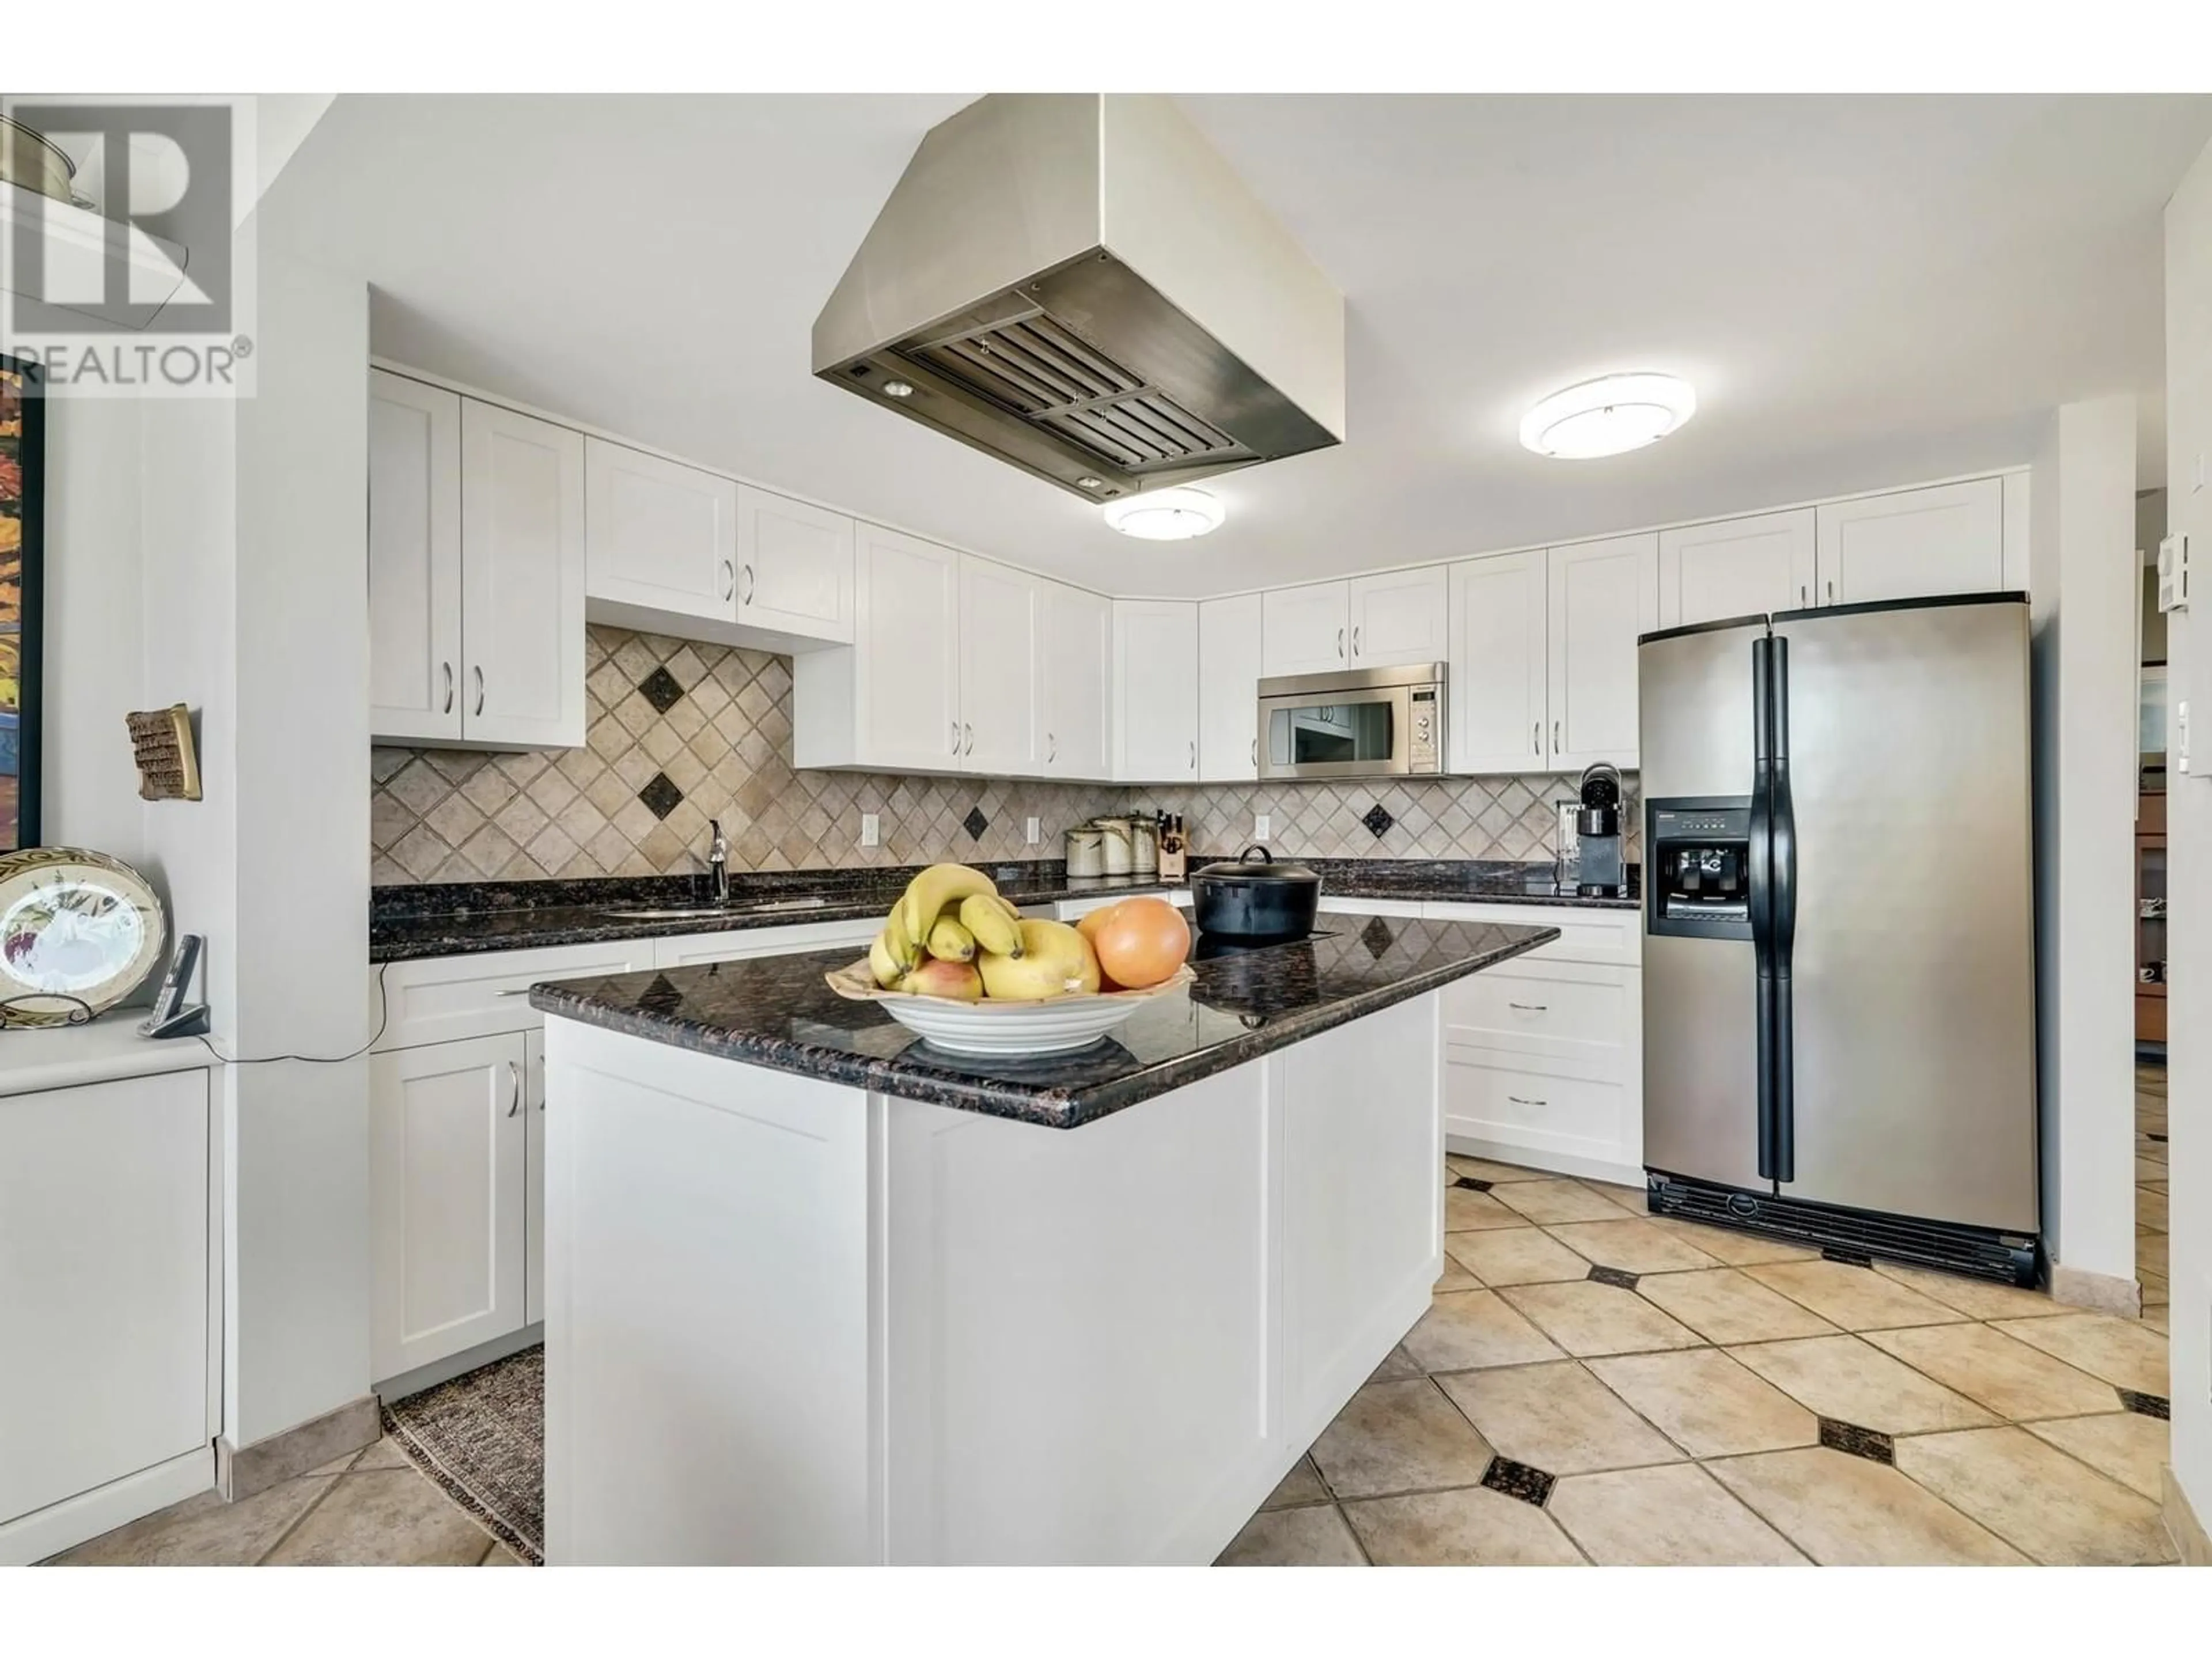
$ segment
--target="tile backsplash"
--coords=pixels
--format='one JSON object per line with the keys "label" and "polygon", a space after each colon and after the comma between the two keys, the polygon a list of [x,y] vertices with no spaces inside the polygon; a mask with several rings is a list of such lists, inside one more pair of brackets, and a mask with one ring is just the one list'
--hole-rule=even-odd
{"label": "tile backsplash", "polygon": [[[1538,860],[1552,854],[1554,799],[1573,793],[1571,776],[1140,787],[794,770],[790,763],[792,677],[787,658],[593,625],[586,631],[586,746],[577,750],[496,753],[378,745],[371,750],[373,884],[681,874],[704,870],[710,818],[722,822],[736,869],[772,871],[1059,856],[1065,829],[1107,811],[1182,811],[1199,852],[1233,851],[1251,839],[1255,813],[1271,815],[1270,844],[1279,853],[1304,856]],[[860,814],[879,816],[879,845],[860,846]],[[1040,842],[1024,842],[1028,817],[1040,818]]]}

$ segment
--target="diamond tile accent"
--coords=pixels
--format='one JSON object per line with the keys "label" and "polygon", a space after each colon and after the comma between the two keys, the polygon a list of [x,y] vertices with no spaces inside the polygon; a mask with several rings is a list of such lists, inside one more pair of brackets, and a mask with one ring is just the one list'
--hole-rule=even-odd
{"label": "diamond tile accent", "polygon": [[2122,1404],[2127,1411],[2155,1419],[2171,1420],[2170,1401],[2164,1397],[2121,1388],[2118,1392]]}
{"label": "diamond tile accent", "polygon": [[1494,1457],[1480,1483],[1482,1486],[1540,1508],[1549,1498],[1557,1479],[1552,1474],[1504,1457]]}
{"label": "diamond tile accent", "polygon": [[665,715],[684,696],[684,688],[665,665],[657,665],[640,681],[635,688],[659,714]]}
{"label": "diamond tile accent", "polygon": [[684,799],[682,791],[662,772],[656,772],[639,791],[638,798],[654,815],[656,818],[665,820]]}
{"label": "diamond tile accent", "polygon": [[1492,1191],[1492,1183],[1488,1181],[1464,1176],[1455,1176],[1451,1184],[1461,1188],[1483,1193]]}
{"label": "diamond tile accent", "polygon": [[1891,1435],[1824,1416],[1818,1420],[1820,1445],[1884,1464],[1894,1463],[1894,1443]]}
{"label": "diamond tile accent", "polygon": [[1586,1278],[1592,1281],[1625,1290],[1633,1291],[1638,1287],[1640,1274],[1600,1264],[1594,1264],[1589,1267]]}
{"label": "diamond tile accent", "polygon": [[971,807],[960,823],[971,840],[981,841],[989,825],[989,822],[979,807]]}
{"label": "diamond tile accent", "polygon": [[1376,838],[1382,838],[1393,826],[1396,819],[1378,802],[1366,812],[1360,820]]}
{"label": "diamond tile accent", "polygon": [[1824,1260],[1845,1265],[1863,1267],[1871,1267],[1874,1262],[1870,1255],[1833,1246],[1822,1248],[1820,1254]]}

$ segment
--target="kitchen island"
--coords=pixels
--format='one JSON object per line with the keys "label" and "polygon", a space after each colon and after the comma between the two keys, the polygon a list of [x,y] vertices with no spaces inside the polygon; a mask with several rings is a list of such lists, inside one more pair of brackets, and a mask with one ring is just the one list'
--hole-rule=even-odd
{"label": "kitchen island", "polygon": [[1440,988],[1557,938],[1555,930],[1332,913],[1311,939],[1218,955],[1198,946],[1192,986],[1147,1005],[1112,1038],[1076,1054],[1013,1061],[945,1054],[823,981],[850,952],[768,957],[536,987],[531,1000],[547,1017],[546,1524],[552,1563],[1202,1563],[1214,1557],[1425,1309],[1442,1266]]}

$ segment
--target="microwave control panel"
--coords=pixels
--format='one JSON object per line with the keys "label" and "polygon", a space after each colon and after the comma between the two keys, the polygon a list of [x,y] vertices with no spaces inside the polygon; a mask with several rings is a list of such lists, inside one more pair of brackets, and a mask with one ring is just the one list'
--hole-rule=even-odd
{"label": "microwave control panel", "polygon": [[1441,771],[1441,705],[1436,684],[1413,686],[1409,694],[1409,772],[1417,775],[1434,775]]}

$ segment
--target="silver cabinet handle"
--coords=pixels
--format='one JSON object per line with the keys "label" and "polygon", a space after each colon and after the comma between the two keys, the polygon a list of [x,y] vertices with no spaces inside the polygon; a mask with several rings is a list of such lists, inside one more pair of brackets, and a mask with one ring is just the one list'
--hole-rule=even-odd
{"label": "silver cabinet handle", "polygon": [[965,739],[963,753],[972,755],[974,744],[972,725],[964,726]]}
{"label": "silver cabinet handle", "polygon": [[1532,752],[1540,756],[1542,751],[1541,723],[1540,720],[1532,725]]}
{"label": "silver cabinet handle", "polygon": [[510,1073],[511,1087],[511,1098],[509,1109],[506,1115],[509,1119],[517,1115],[521,1108],[521,1079],[520,1067],[511,1060],[505,1063]]}
{"label": "silver cabinet handle", "polygon": [[1194,738],[1189,741],[1188,767],[1194,772],[1196,769],[1196,744]]}
{"label": "silver cabinet handle", "polygon": [[1509,1000],[1509,1007],[1521,1012],[1548,1012],[1547,1005],[1531,1005]]}
{"label": "silver cabinet handle", "polygon": [[450,714],[454,707],[455,679],[452,662],[447,661],[441,663],[445,684],[445,690],[442,713]]}
{"label": "silver cabinet handle", "polygon": [[1835,601],[1834,581],[1831,579],[1826,584],[1826,602],[1832,605]]}
{"label": "silver cabinet handle", "polygon": [[1564,750],[1561,732],[1562,722],[1555,720],[1553,725],[1553,753],[1555,757]]}
{"label": "silver cabinet handle", "polygon": [[1056,736],[1048,732],[1048,751],[1046,758],[1047,764],[1053,764],[1056,760]]}
{"label": "silver cabinet handle", "polygon": [[737,586],[737,574],[735,567],[732,562],[726,560],[720,563],[725,580],[725,592],[723,597],[726,600],[734,598]]}
{"label": "silver cabinet handle", "polygon": [[1800,584],[1800,601],[1801,606],[1809,603],[1808,586],[1805,584]]}
{"label": "silver cabinet handle", "polygon": [[959,722],[956,721],[951,723],[951,752],[957,756],[961,752],[961,726]]}
{"label": "silver cabinet handle", "polygon": [[474,671],[477,685],[477,694],[475,714],[479,717],[484,713],[485,701],[485,677],[481,665],[477,665]]}
{"label": "silver cabinet handle", "polygon": [[1342,627],[1338,630],[1337,647],[1338,654],[1340,659],[1344,659],[1346,653],[1345,647],[1346,632]]}
{"label": "silver cabinet handle", "polygon": [[1358,655],[1361,648],[1361,629],[1356,625],[1352,629],[1352,648],[1353,656]]}
{"label": "silver cabinet handle", "polygon": [[1251,764],[1257,768],[1257,739],[1256,735],[1251,739],[1250,747],[1250,756]]}
{"label": "silver cabinet handle", "polygon": [[741,603],[746,605],[752,604],[755,588],[755,580],[752,567],[748,563],[742,568],[742,581],[743,585]]}
{"label": "silver cabinet handle", "polygon": [[1524,1097],[1515,1095],[1509,1094],[1507,1097],[1511,1103],[1526,1106],[1544,1107],[1549,1103],[1545,1100]]}

